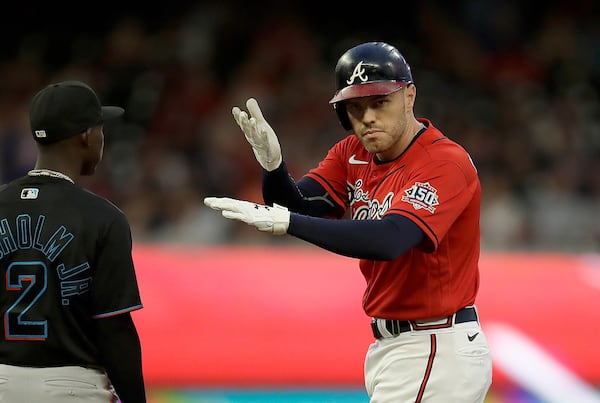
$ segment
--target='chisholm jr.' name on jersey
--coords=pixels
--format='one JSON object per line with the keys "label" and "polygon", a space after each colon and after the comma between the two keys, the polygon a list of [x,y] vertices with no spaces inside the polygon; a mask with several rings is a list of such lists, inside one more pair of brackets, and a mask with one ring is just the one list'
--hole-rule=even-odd
{"label": "'chisholm jr.' name on jersey", "polygon": [[[75,237],[63,226],[46,232],[52,234],[46,239],[41,239],[44,232],[45,215],[39,215],[35,221],[29,214],[21,214],[16,217],[15,226],[12,228],[7,218],[0,219],[0,259],[18,250],[36,250],[43,254],[49,262],[54,262]],[[56,268],[60,281],[62,304],[68,305],[70,296],[79,295],[88,291],[91,283],[91,277],[89,272],[90,266],[88,262],[84,262],[68,268],[62,263],[57,264]],[[7,278],[11,278],[10,272],[20,266],[26,265],[37,266],[46,270],[46,263],[42,261],[20,261],[11,263],[8,267]],[[34,221],[36,226],[32,225]]]}

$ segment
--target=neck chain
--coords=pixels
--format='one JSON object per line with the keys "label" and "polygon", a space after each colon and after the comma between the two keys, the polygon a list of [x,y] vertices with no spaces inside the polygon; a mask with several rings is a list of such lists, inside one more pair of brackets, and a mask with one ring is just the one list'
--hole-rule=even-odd
{"label": "neck chain", "polygon": [[27,174],[27,175],[32,176],[46,176],[58,178],[66,180],[74,184],[74,180],[72,179],[68,176],[60,172],[55,171],[47,169],[33,169],[35,170],[30,170]]}

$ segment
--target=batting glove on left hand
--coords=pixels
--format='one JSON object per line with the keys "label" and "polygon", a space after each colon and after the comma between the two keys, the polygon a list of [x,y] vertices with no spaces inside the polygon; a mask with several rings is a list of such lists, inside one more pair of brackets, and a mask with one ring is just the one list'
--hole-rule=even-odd
{"label": "batting glove on left hand", "polygon": [[249,98],[246,103],[250,116],[238,107],[232,107],[232,113],[235,120],[243,132],[247,140],[250,144],[257,160],[264,169],[268,171],[272,171],[278,168],[282,162],[282,157],[280,145],[277,136],[272,128],[263,116],[260,108],[257,102],[254,98]]}
{"label": "batting glove on left hand", "polygon": [[215,210],[220,210],[224,217],[244,222],[255,227],[259,230],[265,232],[269,232],[278,235],[286,234],[289,226],[290,217],[290,213],[287,208],[276,204],[272,207],[251,202],[227,198],[208,197],[204,199],[204,204]]}

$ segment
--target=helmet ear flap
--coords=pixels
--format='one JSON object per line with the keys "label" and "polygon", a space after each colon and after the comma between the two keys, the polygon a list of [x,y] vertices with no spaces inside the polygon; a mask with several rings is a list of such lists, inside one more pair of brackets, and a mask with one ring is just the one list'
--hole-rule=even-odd
{"label": "helmet ear flap", "polygon": [[352,130],[352,125],[349,119],[346,108],[343,102],[337,102],[333,104],[335,112],[337,113],[338,117],[339,120],[343,128],[347,130]]}

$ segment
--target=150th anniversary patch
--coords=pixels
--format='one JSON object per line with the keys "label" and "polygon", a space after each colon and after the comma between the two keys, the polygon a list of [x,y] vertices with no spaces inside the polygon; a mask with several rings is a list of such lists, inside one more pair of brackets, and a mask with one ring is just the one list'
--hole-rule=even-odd
{"label": "150th anniversary patch", "polygon": [[412,204],[416,210],[425,209],[432,213],[435,213],[435,206],[439,204],[438,199],[437,190],[429,184],[429,182],[421,183],[423,182],[416,182],[413,186],[405,190],[405,194],[401,200]]}

